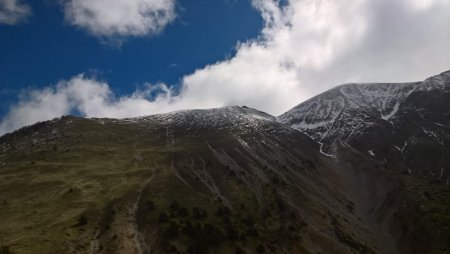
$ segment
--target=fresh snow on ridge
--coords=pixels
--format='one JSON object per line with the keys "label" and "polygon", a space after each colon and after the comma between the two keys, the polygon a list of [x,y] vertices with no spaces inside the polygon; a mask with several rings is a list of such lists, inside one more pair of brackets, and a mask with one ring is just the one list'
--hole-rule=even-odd
{"label": "fresh snow on ridge", "polygon": [[353,136],[361,135],[366,130],[376,125],[390,124],[402,108],[403,104],[412,93],[419,92],[427,92],[435,90],[449,91],[450,71],[448,71],[429,78],[422,82],[398,83],[347,84],[339,86],[312,98],[300,104],[277,118],[278,121],[288,125],[307,134],[317,141],[325,144],[324,151],[328,153],[332,152],[334,144],[337,140],[347,140]]}
{"label": "fresh snow on ridge", "polygon": [[382,119],[387,121],[388,120],[397,113],[398,110],[400,105],[400,102],[397,102],[394,107],[392,111],[387,115],[382,115],[381,117]]}

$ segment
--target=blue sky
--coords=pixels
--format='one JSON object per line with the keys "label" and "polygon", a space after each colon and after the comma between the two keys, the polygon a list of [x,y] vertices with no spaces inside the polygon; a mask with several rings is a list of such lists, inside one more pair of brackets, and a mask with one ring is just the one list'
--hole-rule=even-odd
{"label": "blue sky", "polygon": [[0,88],[1,86],[0,99],[1,118],[7,113],[9,105],[14,101],[21,89],[44,87],[80,73],[87,73],[108,82],[117,95],[133,93],[137,86],[147,83],[164,82],[176,87],[180,78],[196,69],[234,55],[236,43],[257,37],[262,27],[262,18],[249,1],[243,0],[214,1],[204,0],[184,0],[177,3],[177,19],[158,34],[141,38],[126,38],[120,46],[113,42],[102,41],[77,27],[70,26],[65,20],[61,5],[50,1],[28,1],[34,13],[24,22],[15,26],[0,26]]}
{"label": "blue sky", "polygon": [[444,0],[218,0],[47,0],[43,1],[21,0],[0,0],[0,135],[30,124],[73,113],[88,117],[133,117],[186,109],[220,107],[228,105],[247,105],[275,115],[279,115],[305,100],[337,85],[356,82],[399,82],[423,80],[431,76],[450,69],[450,1]]}

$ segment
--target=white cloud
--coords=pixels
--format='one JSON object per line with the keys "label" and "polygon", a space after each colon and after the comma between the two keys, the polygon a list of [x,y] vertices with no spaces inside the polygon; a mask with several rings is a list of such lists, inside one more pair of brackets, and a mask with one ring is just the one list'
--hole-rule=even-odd
{"label": "white cloud", "polygon": [[[57,85],[40,90],[39,89],[26,91],[20,96],[19,104],[11,106],[9,113],[0,124],[0,134],[15,130],[20,127],[32,124],[39,121],[47,120],[74,112],[78,112],[85,116],[92,117],[107,117],[120,118],[144,115],[155,112],[160,112],[175,109],[175,107],[171,107],[171,91],[161,84],[155,85],[145,85],[144,90],[139,90],[131,95],[118,98],[111,92],[110,87],[106,83],[92,79],[86,78],[81,74],[67,81],[61,81]],[[158,91],[159,95],[152,101],[149,100],[150,94]]]}
{"label": "white cloud", "polygon": [[242,44],[238,47],[236,55],[232,58],[201,69],[183,79],[183,92],[184,98],[192,98],[191,102],[182,106],[208,107],[235,104],[245,104],[278,115],[306,99],[339,84],[351,82],[399,82],[421,80],[450,68],[450,31],[447,27],[450,22],[450,1],[432,0],[394,0],[342,0],[338,1],[326,0],[291,0],[281,7],[277,0],[253,0],[254,6],[261,12],[266,24],[259,39]]}
{"label": "white cloud", "polygon": [[21,0],[0,0],[0,24],[14,25],[22,21],[28,17],[31,13],[31,8],[26,4],[21,3]]}
{"label": "white cloud", "polygon": [[64,5],[65,17],[71,24],[85,29],[95,36],[104,37],[110,37],[143,36],[152,35],[158,33],[168,25],[175,17],[175,0],[65,0]]}
{"label": "white cloud", "polygon": [[412,0],[408,3],[411,4],[414,9],[418,11],[422,11],[434,6],[438,4],[444,4],[448,1],[446,0]]}
{"label": "white cloud", "polygon": [[[238,45],[234,57],[199,69],[181,79],[179,93],[174,93],[164,85],[150,86],[131,95],[117,98],[111,92],[107,84],[79,76],[67,82],[62,82],[57,88],[31,92],[36,96],[29,96],[13,107],[1,124],[0,133],[40,120],[44,120],[76,110],[87,116],[123,117],[154,114],[180,109],[217,107],[228,105],[245,105],[263,110],[276,115],[280,114],[304,100],[334,86],[348,82],[379,82],[386,81],[397,82],[421,80],[450,68],[450,29],[450,1],[432,0],[290,0],[282,7],[277,0],[253,0],[253,4],[260,11],[266,25],[258,38]],[[162,91],[154,100],[148,100],[155,89]],[[62,105],[55,107],[51,101],[60,101]]]}

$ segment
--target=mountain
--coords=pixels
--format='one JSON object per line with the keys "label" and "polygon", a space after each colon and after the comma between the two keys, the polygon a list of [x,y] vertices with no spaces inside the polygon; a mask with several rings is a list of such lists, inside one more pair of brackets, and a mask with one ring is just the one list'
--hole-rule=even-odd
{"label": "mountain", "polygon": [[302,103],[279,117],[279,121],[305,133],[321,144],[323,152],[331,155],[335,153],[338,146],[343,142],[358,150],[371,156],[377,160],[385,162],[387,167],[394,168],[412,174],[431,177],[445,183],[450,184],[450,70],[420,82],[395,84],[388,83],[382,84],[346,84],[330,90]]}
{"label": "mountain", "polygon": [[320,154],[316,142],[299,132],[275,121],[274,117],[250,108],[228,107],[220,109],[185,111],[132,119],[89,119],[66,117],[28,127],[1,138],[0,196],[2,212],[1,240],[19,253],[276,253],[300,253],[318,251],[324,253],[349,253],[356,250],[362,253],[395,253],[394,243],[390,241],[387,232],[376,235],[369,232],[383,232],[372,222],[374,218],[351,192],[344,178],[327,157]]}
{"label": "mountain", "polygon": [[[0,253],[38,254],[69,253],[141,254],[146,253],[302,253],[444,254],[450,251],[450,186],[415,174],[403,174],[403,164],[395,163],[394,156],[382,160],[376,146],[372,144],[374,156],[359,148],[357,141],[341,139],[337,142],[329,142],[320,128],[341,118],[322,113],[306,123],[318,126],[317,134],[309,129],[292,128],[287,119],[303,119],[299,112],[292,111],[278,118],[252,108],[233,106],[206,110],[188,110],[129,119],[104,119],[67,116],[29,126],[0,137],[0,247]],[[442,92],[437,89],[424,89],[423,93],[434,93],[435,97],[425,100],[414,94],[423,88],[407,89],[415,84],[381,86],[398,92],[398,96],[385,101],[386,108],[381,114],[390,118],[381,122],[387,126],[414,125],[400,116],[415,104],[422,103],[421,115],[430,120],[429,114],[435,113],[435,121],[445,126],[445,118],[436,113],[446,108],[431,108],[431,103],[442,103]],[[328,105],[329,113],[342,99],[333,99],[333,93],[341,97],[338,87],[323,99],[313,98],[313,102]],[[353,106],[351,112],[345,104],[341,110],[359,116],[373,114],[368,103],[362,114]],[[413,145],[427,151],[436,146],[432,138],[426,143]],[[361,128],[360,136],[372,134]],[[422,117],[412,123],[422,123]],[[377,140],[381,148],[383,140]]]}

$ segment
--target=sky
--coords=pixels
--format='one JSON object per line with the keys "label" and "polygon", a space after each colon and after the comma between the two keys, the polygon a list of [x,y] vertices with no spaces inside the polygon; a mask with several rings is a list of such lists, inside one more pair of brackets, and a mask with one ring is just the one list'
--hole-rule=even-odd
{"label": "sky", "polygon": [[0,0],[0,135],[24,126],[69,114],[91,117],[133,117],[186,109],[219,107],[230,105],[244,105],[256,108],[274,115],[279,115],[305,100],[337,85],[356,82],[402,82],[422,80],[450,69],[450,0],[185,0]]}

